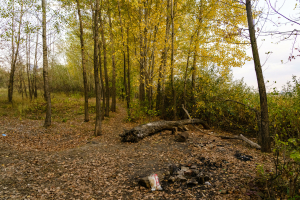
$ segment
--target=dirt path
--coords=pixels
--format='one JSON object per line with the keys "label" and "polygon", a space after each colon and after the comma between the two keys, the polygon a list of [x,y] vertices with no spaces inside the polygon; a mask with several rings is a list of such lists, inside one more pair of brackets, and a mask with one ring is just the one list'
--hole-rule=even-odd
{"label": "dirt path", "polygon": [[[256,161],[264,158],[260,153],[253,149],[249,149],[239,141],[224,141],[212,136],[207,136],[191,129],[189,141],[182,143],[174,142],[174,136],[168,131],[160,133],[133,144],[121,143],[118,135],[126,128],[132,127],[137,124],[123,123],[126,116],[126,110],[119,104],[117,113],[113,113],[111,117],[103,121],[103,136],[93,138],[93,122],[83,123],[83,116],[78,116],[77,120],[70,120],[66,123],[54,122],[50,128],[46,129],[42,127],[43,121],[35,120],[21,120],[17,118],[1,117],[0,122],[0,133],[8,135],[0,138],[0,199],[227,199],[242,199],[251,198],[242,192],[251,177],[255,175],[255,162],[246,162],[240,161],[233,157],[236,150],[252,155]],[[168,171],[169,164],[183,165],[188,164],[197,164],[203,167],[203,171],[210,174],[210,186],[203,185],[192,188],[188,188],[185,184],[174,184],[162,181],[163,191],[152,192],[148,189],[138,186],[137,182],[139,178],[155,173]],[[208,166],[207,161],[216,164]],[[221,194],[221,190],[226,190],[226,194]]]}

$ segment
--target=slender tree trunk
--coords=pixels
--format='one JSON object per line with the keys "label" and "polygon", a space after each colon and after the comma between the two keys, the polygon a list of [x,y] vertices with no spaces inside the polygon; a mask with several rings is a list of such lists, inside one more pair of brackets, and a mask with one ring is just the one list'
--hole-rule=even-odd
{"label": "slender tree trunk", "polygon": [[[149,90],[149,69],[147,69],[148,61],[147,57],[148,55],[148,19],[149,11],[147,7],[148,7],[148,1],[144,1],[144,18],[145,24],[144,33],[143,56],[143,69],[144,79],[146,91],[146,98],[149,105],[149,99],[150,95]],[[150,68],[150,65],[149,66]]]}
{"label": "slender tree trunk", "polygon": [[184,93],[183,95],[184,105],[186,108],[186,90],[187,80],[187,76],[189,64],[190,55],[191,51],[191,47],[193,39],[193,34],[191,37],[189,50],[188,51],[187,62],[184,78]]}
{"label": "slender tree trunk", "polygon": [[108,2],[108,14],[109,20],[110,32],[110,36],[112,47],[111,45],[112,51],[112,93],[111,91],[112,101],[111,110],[112,112],[116,112],[116,87],[115,82],[116,84],[115,62],[115,50],[114,37],[112,29],[111,17],[110,2]]}
{"label": "slender tree trunk", "polygon": [[167,61],[168,47],[167,48],[169,38],[170,26],[170,15],[169,11],[170,9],[170,0],[167,0],[167,10],[166,27],[165,39],[164,46],[163,59],[162,76],[162,86],[161,107],[162,117],[163,119],[166,117],[166,113],[165,96],[165,77],[166,67]]}
{"label": "slender tree trunk", "polygon": [[145,77],[144,68],[144,55],[145,57],[143,50],[143,41],[141,25],[142,23],[142,10],[140,5],[139,10],[139,30],[140,48],[140,69],[139,86],[139,100],[141,104],[144,104],[145,98],[145,90],[144,75]]}
{"label": "slender tree trunk", "polygon": [[86,65],[85,55],[85,51],[83,35],[83,29],[81,13],[80,6],[80,0],[76,0],[77,4],[78,15],[79,19],[80,38],[81,48],[82,64],[83,76],[84,94],[85,101],[84,103],[85,115],[84,122],[88,122],[89,120],[88,102],[88,85],[87,81],[86,68],[85,63]]}
{"label": "slender tree trunk", "polygon": [[[196,103],[195,95],[196,89],[196,83],[197,65],[197,61],[199,50],[199,42],[200,28],[202,24],[202,8],[203,10],[202,4],[202,0],[200,0],[200,9],[198,18],[199,22],[199,26],[196,31],[195,48],[193,57],[192,74],[192,90],[191,101],[194,106]],[[194,116],[195,116],[195,109],[193,109],[191,114]]]}
{"label": "slender tree trunk", "polygon": [[270,138],[269,135],[269,119],[268,112],[267,97],[262,68],[260,61],[257,45],[255,34],[255,31],[253,21],[251,6],[251,0],[246,0],[247,17],[251,43],[254,62],[257,79],[259,90],[260,99],[261,119],[261,135],[259,139],[261,143],[260,144],[262,148],[262,152],[271,152]]}
{"label": "slender tree trunk", "polygon": [[127,77],[128,85],[127,83],[128,89],[127,100],[127,104],[128,114],[130,118],[131,113],[130,112],[130,96],[131,92],[130,88],[131,90],[130,85],[130,56],[129,41],[129,27],[127,27]]}
{"label": "slender tree trunk", "polygon": [[171,85],[172,89],[173,103],[173,117],[176,121],[177,117],[177,113],[176,102],[176,94],[174,86],[174,0],[171,0],[171,12],[172,28],[172,35],[171,40],[172,38],[171,46],[172,44],[171,50],[172,48],[171,55]]}
{"label": "slender tree trunk", "polygon": [[95,84],[96,104],[96,113],[95,132],[95,136],[100,136],[101,134],[101,95],[100,90],[99,73],[98,54],[98,32],[99,26],[98,28],[99,10],[99,0],[96,0],[96,6],[94,16],[94,25],[93,29],[94,35],[94,76]]}
{"label": "slender tree trunk", "polygon": [[121,29],[121,34],[122,40],[123,50],[122,48],[123,54],[123,70],[124,74],[123,79],[123,83],[125,91],[125,97],[127,100],[127,91],[126,76],[126,64],[125,45],[123,30],[122,20],[121,17],[121,13],[120,4],[119,0],[118,1],[118,6],[119,18]]}
{"label": "slender tree trunk", "polygon": [[[30,71],[30,34],[27,34],[26,39],[27,40],[26,43],[26,58],[27,56],[26,60],[27,60],[26,68],[28,83],[28,87],[30,100],[32,100],[32,93],[31,86]],[[29,35],[29,39],[28,37]]]}
{"label": "slender tree trunk", "polygon": [[34,78],[33,76],[34,80],[34,86],[33,84],[34,88],[34,97],[36,100],[37,96],[37,57],[38,41],[38,31],[36,34],[36,45],[35,52],[34,65],[33,74]]}
{"label": "slender tree trunk", "polygon": [[[128,88],[127,103],[128,115],[130,118],[131,114],[130,107],[131,94],[131,90],[130,73],[130,55],[129,38],[129,24],[128,22],[127,31],[127,46],[126,44],[127,48],[127,84]],[[130,12],[130,8],[128,2],[127,5],[127,10],[129,21],[131,22]]]}
{"label": "slender tree trunk", "polygon": [[102,99],[102,108],[101,106],[102,111],[101,120],[105,120],[104,119],[105,114],[102,113],[105,113],[106,103],[106,98],[104,97],[106,97],[105,93],[106,95],[104,80],[103,76],[104,77],[102,70],[102,60],[101,51],[102,45],[100,44],[102,44],[99,40],[98,46],[98,50],[99,54],[98,52],[99,57],[98,61],[99,63],[100,79],[101,88],[100,91],[102,95],[101,97]]}
{"label": "slender tree trunk", "polygon": [[23,12],[23,2],[21,5],[21,12],[19,22],[18,32],[16,44],[17,44],[16,50],[15,52],[14,36],[15,38],[14,31],[14,10],[14,0],[13,3],[13,10],[12,27],[12,52],[11,69],[9,81],[8,90],[8,101],[12,103],[13,97],[14,76],[14,74],[16,69],[16,65],[17,59],[19,53],[19,49],[21,37],[21,31]]}
{"label": "slender tree trunk", "polygon": [[109,89],[109,82],[108,77],[107,64],[106,47],[106,40],[104,34],[104,23],[102,19],[101,12],[100,10],[100,27],[102,40],[103,52],[104,66],[105,84],[105,93],[106,97],[105,114],[106,117],[109,117],[109,102],[110,98]]}
{"label": "slender tree trunk", "polygon": [[42,0],[42,23],[43,31],[42,35],[43,41],[43,68],[44,86],[44,90],[45,98],[47,102],[46,111],[46,116],[44,125],[45,127],[49,127],[51,124],[51,100],[49,87],[48,78],[48,67],[47,48],[47,43],[46,32],[47,34],[46,27],[46,0]]}

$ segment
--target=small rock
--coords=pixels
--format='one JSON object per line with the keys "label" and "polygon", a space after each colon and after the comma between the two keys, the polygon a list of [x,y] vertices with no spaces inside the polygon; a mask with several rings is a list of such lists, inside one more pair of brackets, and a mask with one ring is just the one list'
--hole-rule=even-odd
{"label": "small rock", "polygon": [[227,190],[220,190],[220,193],[223,194],[227,194]]}
{"label": "small rock", "polygon": [[241,192],[244,193],[246,193],[247,189],[245,188],[241,188]]}
{"label": "small rock", "polygon": [[193,173],[193,171],[189,169],[190,170],[184,171],[184,176],[188,177],[188,178],[192,177]]}
{"label": "small rock", "polygon": [[204,173],[200,173],[197,175],[197,179],[200,184],[204,184],[206,182],[210,180],[209,176],[207,175],[202,174]]}
{"label": "small rock", "polygon": [[174,174],[178,175],[182,175],[183,176],[184,175],[184,171],[180,170],[181,171],[178,171]]}
{"label": "small rock", "polygon": [[187,179],[182,175],[178,175],[177,178],[177,180],[181,182],[185,182]]}
{"label": "small rock", "polygon": [[205,185],[211,186],[211,185],[208,181],[204,183],[206,184]]}
{"label": "small rock", "polygon": [[186,141],[188,138],[188,132],[186,131],[187,132],[178,133],[175,137],[175,141],[178,142],[186,142]]}
{"label": "small rock", "polygon": [[193,169],[197,169],[197,166],[195,165],[193,165],[189,168]]}
{"label": "small rock", "polygon": [[181,169],[181,171],[188,171],[189,169],[189,167],[186,167],[182,166]]}
{"label": "small rock", "polygon": [[216,150],[219,152],[225,152],[227,150],[223,147],[218,147]]}
{"label": "small rock", "polygon": [[193,177],[198,175],[199,174],[199,170],[195,169],[191,170],[193,171],[192,175]]}
{"label": "small rock", "polygon": [[176,182],[176,177],[172,176],[169,178],[169,181]]}
{"label": "small rock", "polygon": [[198,185],[198,180],[197,182],[196,178],[192,177],[194,178],[191,178],[191,179],[187,181],[187,185],[190,186],[194,186]]}
{"label": "small rock", "polygon": [[176,174],[175,173],[177,170],[178,172],[178,167],[175,165],[171,165],[173,164],[169,165],[169,169],[170,175]]}
{"label": "small rock", "polygon": [[148,177],[144,177],[140,179],[138,183],[140,185],[147,188],[151,188],[150,181],[149,183]]}

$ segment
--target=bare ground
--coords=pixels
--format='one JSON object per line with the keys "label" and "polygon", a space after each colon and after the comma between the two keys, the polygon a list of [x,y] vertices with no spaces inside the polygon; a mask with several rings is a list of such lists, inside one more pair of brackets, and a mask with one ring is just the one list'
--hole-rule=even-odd
{"label": "bare ground", "polygon": [[[34,120],[15,118],[7,116],[0,116],[0,199],[251,199],[261,199],[263,195],[258,195],[259,189],[249,185],[255,174],[257,163],[271,164],[269,156],[251,148],[241,141],[225,140],[198,132],[190,126],[190,136],[187,142],[179,143],[174,141],[174,135],[167,131],[146,138],[138,143],[121,143],[119,136],[124,128],[128,129],[138,124],[130,123],[125,123],[126,111],[119,103],[117,113],[112,113],[110,118],[106,118],[103,122],[103,135],[98,137],[93,137],[94,121],[83,123],[83,114],[64,123],[56,121],[50,128],[44,129],[42,120]],[[210,174],[210,180],[211,186],[201,185],[190,187],[183,183],[171,183],[161,179],[163,191],[151,192],[149,188],[139,187],[137,183],[139,177],[143,177],[159,171],[167,172],[169,164],[186,165],[196,164],[203,167],[203,171]],[[253,156],[253,160],[245,162],[238,160],[233,156],[237,150],[243,153]],[[210,166],[207,162],[216,164]]]}

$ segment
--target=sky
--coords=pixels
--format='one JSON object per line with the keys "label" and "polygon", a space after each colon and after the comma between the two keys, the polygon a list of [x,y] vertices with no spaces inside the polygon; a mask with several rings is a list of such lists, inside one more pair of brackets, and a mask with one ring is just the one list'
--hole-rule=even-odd
{"label": "sky", "polygon": [[[261,63],[263,66],[264,78],[266,83],[266,87],[267,91],[272,91],[275,86],[280,92],[283,85],[292,80],[292,75],[297,75],[295,76],[300,77],[300,57],[297,58],[291,61],[292,62],[288,61],[293,45],[294,40],[289,40],[277,43],[281,39],[276,36],[272,36],[264,37],[265,36],[259,36],[257,39]],[[240,68],[232,68],[234,79],[239,79],[244,78],[244,82],[249,86],[253,86],[256,90],[258,88],[257,83],[253,60],[246,62],[244,66]],[[280,0],[276,1],[274,0],[270,0],[273,6],[276,6],[277,8],[281,7],[279,12],[287,17],[294,19],[297,17],[299,18],[300,11],[299,0]],[[291,23],[285,24],[288,21],[278,15],[268,16],[273,22],[267,22],[265,23],[263,31],[290,31],[295,29],[300,30],[300,26],[294,23],[291,26]],[[264,11],[268,11],[264,0],[259,2],[258,8],[264,8]],[[299,42],[300,40],[300,36],[298,36],[298,40],[295,44],[294,48],[300,48]],[[252,50],[250,46],[247,50],[247,54],[252,57]],[[265,53],[270,51],[272,52],[267,60],[265,59],[269,56]],[[274,26],[274,21],[278,26],[278,21],[280,24],[278,27]],[[294,10],[296,2],[299,5]],[[261,26],[259,23],[258,25],[260,28]]]}

